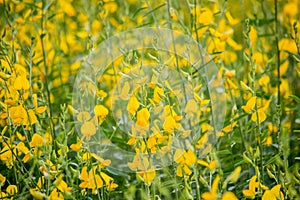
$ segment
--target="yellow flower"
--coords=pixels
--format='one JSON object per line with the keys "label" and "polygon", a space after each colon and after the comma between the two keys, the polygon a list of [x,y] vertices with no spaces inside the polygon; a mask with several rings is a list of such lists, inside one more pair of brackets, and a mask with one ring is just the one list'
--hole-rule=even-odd
{"label": "yellow flower", "polygon": [[59,189],[54,189],[51,193],[49,197],[50,200],[64,200],[64,198],[63,194],[62,194],[57,190]]}
{"label": "yellow flower", "polygon": [[38,103],[37,94],[33,94],[32,98],[33,96],[33,102],[35,109],[36,113],[41,114],[47,110],[47,106],[40,106],[39,108]]}
{"label": "yellow flower", "polygon": [[127,111],[132,115],[134,115],[137,110],[139,107],[140,106],[138,101],[136,97],[135,96],[131,96],[133,97],[130,97],[127,107]]}
{"label": "yellow flower", "polygon": [[257,186],[256,179],[258,177],[254,176],[250,179],[249,185],[249,189],[243,190],[243,193],[245,197],[253,199],[255,196],[256,184]]}
{"label": "yellow flower", "polygon": [[91,176],[91,171],[89,177],[92,177],[88,180],[90,180],[88,188],[91,189],[99,188],[103,187],[103,182],[100,176],[97,174],[93,176],[92,174]]}
{"label": "yellow flower", "polygon": [[176,149],[174,156],[174,161],[179,164],[177,167],[176,174],[177,176],[182,177],[183,175],[187,175],[189,176],[192,172],[189,167],[191,167],[194,163],[195,165],[196,160],[196,156],[194,152],[190,149],[187,151],[186,151],[182,149]]}
{"label": "yellow flower", "polygon": [[22,141],[23,141],[27,138],[21,134],[22,133],[16,132],[17,134],[18,139]]}
{"label": "yellow flower", "polygon": [[[260,124],[261,123],[266,120],[267,117],[265,113],[264,108],[261,108],[257,110],[257,113],[255,112],[252,114],[251,119],[253,122],[257,122],[259,119]],[[257,117],[258,115],[258,119],[257,121]]]}
{"label": "yellow flower", "polygon": [[288,17],[292,18],[296,16],[298,13],[298,8],[297,1],[293,2],[287,3],[284,5],[283,11],[283,14]]}
{"label": "yellow flower", "polygon": [[199,149],[203,148],[206,143],[207,143],[208,139],[208,135],[206,132],[198,141],[196,145],[196,148]]}
{"label": "yellow flower", "polygon": [[234,193],[228,191],[226,192],[222,195],[222,199],[220,200],[238,200],[238,199],[235,195]]}
{"label": "yellow flower", "polygon": [[275,196],[271,190],[266,190],[263,195],[262,198],[262,200],[277,200],[276,196]]}
{"label": "yellow flower", "polygon": [[27,113],[25,109],[22,105],[18,105],[20,106],[16,106],[9,108],[9,113],[10,117],[12,120],[15,126],[16,125],[23,125],[27,120]]}
{"label": "yellow flower", "polygon": [[0,160],[5,161],[9,161],[13,159],[13,155],[11,150],[9,146],[8,145],[4,145],[4,146],[1,151],[0,154]]}
{"label": "yellow flower", "polygon": [[134,157],[132,162],[128,162],[127,164],[129,168],[133,171],[140,170],[138,171],[142,171],[142,172],[147,170],[149,166],[149,162],[146,156],[141,156],[141,154],[140,153],[136,153],[136,155]]}
{"label": "yellow flower", "polygon": [[236,126],[237,122],[238,121],[234,121],[235,118],[238,118],[238,114],[237,114],[231,118],[230,121],[231,123],[222,129],[223,132],[228,133]]}
{"label": "yellow flower", "polygon": [[42,106],[38,107],[35,109],[36,113],[40,114],[44,113],[47,109],[47,106]]}
{"label": "yellow flower", "polygon": [[149,122],[150,114],[147,108],[143,108],[137,112],[137,120],[136,124],[141,127],[147,127],[149,126]]}
{"label": "yellow flower", "polygon": [[29,190],[31,195],[36,199],[41,200],[45,198],[47,196],[45,194],[41,192],[36,190],[37,189],[31,189]]}
{"label": "yellow flower", "polygon": [[247,102],[245,106],[242,106],[242,108],[246,113],[250,113],[253,109],[256,103],[256,98],[258,97],[254,96],[250,98]]}
{"label": "yellow flower", "polygon": [[87,121],[91,119],[91,116],[88,112],[84,111],[82,112],[81,112],[77,115],[77,119],[79,122],[83,122]]}
{"label": "yellow flower", "polygon": [[217,175],[217,176],[214,180],[212,184],[210,192],[206,192],[202,194],[202,198],[205,200],[216,200],[217,198],[217,192],[218,186],[220,179],[219,175]]}
{"label": "yellow flower", "polygon": [[35,133],[32,138],[30,143],[30,147],[36,147],[44,145],[44,141],[45,142],[43,137],[40,135]]}
{"label": "yellow flower", "polygon": [[[280,65],[280,71],[279,71],[281,76],[285,74],[287,70],[289,65],[289,61],[287,59],[285,62]],[[273,70],[275,71],[273,72],[276,77],[278,75],[278,71],[277,70]]]}
{"label": "yellow flower", "polygon": [[174,118],[175,117],[169,116],[168,115],[163,125],[164,132],[165,131],[168,133],[172,133],[175,129],[179,127]]}
{"label": "yellow flower", "polygon": [[278,43],[279,49],[281,52],[286,54],[285,50],[286,51],[290,52],[297,55],[298,55],[297,51],[297,47],[295,41],[293,39],[289,38],[284,38],[280,39]]}
{"label": "yellow flower", "polygon": [[17,146],[16,147],[18,150],[24,154],[25,154],[29,153],[29,149],[27,148],[23,142],[19,142]]}
{"label": "yellow flower", "polygon": [[236,85],[236,84],[233,83],[230,79],[226,79],[226,85],[225,83],[226,88],[233,89],[234,90],[238,88]]}
{"label": "yellow flower", "polygon": [[105,185],[107,186],[109,190],[112,190],[116,188],[117,187],[119,186],[115,183],[113,183],[113,178],[109,176],[103,172],[100,172],[100,174],[101,178],[105,181]]}
{"label": "yellow flower", "polygon": [[256,45],[256,43],[258,35],[256,30],[252,25],[250,31],[249,36],[251,43],[251,44],[253,47],[253,49]]}
{"label": "yellow flower", "polygon": [[92,189],[92,193],[95,194],[95,189],[103,187],[103,182],[99,174],[96,174],[96,167],[93,167],[88,174],[87,169],[87,168],[85,165],[82,169],[80,176],[80,179],[84,181],[78,186],[81,188],[85,188]]}
{"label": "yellow flower", "polygon": [[259,52],[254,52],[252,56],[252,62],[255,62],[257,65],[258,66],[257,69],[258,70],[264,69],[267,61],[268,59],[267,55],[265,54],[263,54]]}
{"label": "yellow flower", "polygon": [[11,195],[13,195],[17,193],[18,191],[17,186],[15,185],[10,185],[6,188],[6,192]]}
{"label": "yellow flower", "polygon": [[146,170],[142,172],[138,172],[140,173],[138,174],[142,176],[144,181],[147,185],[151,185],[151,184],[154,179],[156,175],[156,172],[154,166],[150,167],[152,168]]}
{"label": "yellow flower", "polygon": [[160,103],[161,99],[161,96],[164,95],[164,90],[163,89],[159,87],[155,87],[154,91],[154,95],[153,100],[155,103]]}
{"label": "yellow flower", "polygon": [[[230,37],[229,37],[226,42],[228,42],[226,43],[230,46],[236,51],[242,50],[243,46],[240,44],[239,44],[234,40]],[[234,61],[236,61],[235,59]]]}
{"label": "yellow flower", "polygon": [[99,161],[99,163],[101,167],[102,168],[110,165],[111,161],[111,160],[106,159],[108,160],[106,160],[94,153],[91,153],[91,156],[94,158],[98,161]]}
{"label": "yellow flower", "polygon": [[239,23],[240,21],[240,19],[237,19],[233,18],[230,12],[226,12],[225,15],[230,25],[233,26]]}
{"label": "yellow flower", "polygon": [[203,7],[205,8],[197,9],[196,11],[198,15],[197,19],[199,23],[204,24],[202,25],[207,25],[213,22],[214,18],[213,12],[208,8],[207,7]]}
{"label": "yellow flower", "polygon": [[236,74],[236,70],[229,70],[225,72],[224,76],[227,78],[231,78],[235,76]]}
{"label": "yellow flower", "polygon": [[82,135],[88,139],[95,134],[96,134],[96,127],[94,123],[90,122],[85,122],[81,127],[81,131]]}
{"label": "yellow flower", "polygon": [[191,99],[187,102],[184,112],[188,114],[193,113],[197,113],[199,110],[197,102],[193,99]]}
{"label": "yellow flower", "polygon": [[209,163],[203,160],[198,160],[197,163],[206,167],[211,171],[212,171],[216,168],[217,164],[216,160],[214,160]]}
{"label": "yellow flower", "polygon": [[14,88],[17,90],[28,90],[30,88],[30,84],[26,77],[26,75],[22,75],[18,76],[15,80],[14,84]]}
{"label": "yellow flower", "polygon": [[94,109],[94,112],[96,116],[102,118],[100,119],[105,119],[105,118],[108,114],[108,109],[102,105],[96,105]]}
{"label": "yellow flower", "polygon": [[69,188],[67,184],[63,179],[63,175],[61,175],[54,181],[54,185],[62,192],[68,192],[66,191],[70,192],[72,189],[70,186]]}
{"label": "yellow flower", "polygon": [[63,12],[65,13],[69,16],[74,16],[76,15],[76,11],[70,2],[63,0],[65,1],[61,1],[61,7]]}
{"label": "yellow flower", "polygon": [[154,136],[150,136],[147,141],[147,147],[152,150],[150,151],[153,153],[157,152],[156,151],[157,138]]}
{"label": "yellow flower", "polygon": [[82,141],[80,140],[75,144],[70,145],[70,148],[75,151],[77,152],[81,149],[82,145]]}
{"label": "yellow flower", "polygon": [[4,176],[0,173],[0,186],[3,186],[6,180],[6,177]]}
{"label": "yellow flower", "polygon": [[[68,109],[70,113],[70,114],[74,115],[78,113],[79,112],[72,107],[74,106],[68,105]],[[78,117],[77,116],[77,118],[78,118]]]}
{"label": "yellow flower", "polygon": [[25,123],[24,121],[24,125],[25,125],[32,124],[30,125],[37,123],[38,121],[36,116],[33,110],[31,109],[29,110],[28,111],[28,118],[27,116]]}
{"label": "yellow flower", "polygon": [[108,190],[111,190],[109,191],[113,190],[118,187],[118,184],[114,183],[112,183],[106,187],[108,187]]}
{"label": "yellow flower", "polygon": [[281,199],[279,200],[284,200],[284,196],[282,192],[281,193],[280,188],[281,186],[279,185],[274,186],[271,190],[266,190],[263,195],[262,198],[262,200],[276,200]]}
{"label": "yellow flower", "polygon": [[100,97],[103,98],[107,97],[107,93],[105,91],[101,90],[97,90],[96,94],[98,94],[96,95]]}
{"label": "yellow flower", "polygon": [[269,76],[265,75],[261,77],[258,82],[260,86],[264,86],[268,84],[270,81],[270,80]]}

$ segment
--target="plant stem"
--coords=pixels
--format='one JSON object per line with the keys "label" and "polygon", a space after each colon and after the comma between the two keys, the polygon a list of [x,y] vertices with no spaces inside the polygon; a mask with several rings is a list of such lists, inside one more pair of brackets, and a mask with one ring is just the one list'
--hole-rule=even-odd
{"label": "plant stem", "polygon": [[[53,139],[54,137],[55,139],[55,131],[53,119],[52,109],[50,97],[49,81],[48,78],[49,78],[47,62],[46,61],[47,57],[46,52],[44,41],[44,24],[45,16],[47,13],[46,11],[44,15],[42,12],[41,23],[41,36],[40,34],[41,45],[43,57],[43,61],[45,73],[45,85],[47,96],[48,103],[49,109],[50,123],[50,127]],[[42,9],[44,8],[46,4],[46,0],[43,0],[42,3]],[[57,150],[55,142],[52,144],[54,145],[54,149]]]}

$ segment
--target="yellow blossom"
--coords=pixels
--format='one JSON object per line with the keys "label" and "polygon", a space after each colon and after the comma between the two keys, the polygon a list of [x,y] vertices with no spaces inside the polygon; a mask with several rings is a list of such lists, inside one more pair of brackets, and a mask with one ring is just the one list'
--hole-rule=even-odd
{"label": "yellow blossom", "polygon": [[23,142],[20,142],[16,147],[18,150],[25,154],[29,153],[29,149],[27,148]]}
{"label": "yellow blossom", "polygon": [[49,197],[50,200],[64,200],[64,197],[62,193],[57,190],[59,189],[54,189],[51,193]]}
{"label": "yellow blossom", "polygon": [[34,189],[31,189],[29,190],[31,195],[36,199],[41,200],[45,198],[47,196],[45,194],[41,192]]}
{"label": "yellow blossom", "polygon": [[137,112],[137,120],[136,124],[140,127],[144,127],[144,128],[149,126],[149,122],[150,114],[147,108],[143,108]]}
{"label": "yellow blossom", "polygon": [[152,166],[151,168],[146,170],[146,171],[139,172],[139,173],[143,178],[144,182],[148,185],[150,185],[154,179],[156,174],[156,171],[154,167]]}
{"label": "yellow blossom", "polygon": [[235,195],[234,193],[228,191],[226,192],[222,195],[222,196],[221,200],[238,200],[238,199]]}
{"label": "yellow blossom", "polygon": [[178,125],[175,120],[172,116],[168,116],[165,121],[163,125],[163,129],[168,133],[172,133],[177,127],[178,129]]}
{"label": "yellow blossom", "polygon": [[6,177],[4,176],[0,173],[0,186],[3,186],[6,180]]}
{"label": "yellow blossom", "polygon": [[133,97],[130,97],[127,107],[127,111],[132,115],[134,115],[137,110],[139,107],[140,106],[138,101],[136,97],[135,96],[131,96]]}
{"label": "yellow blossom", "polygon": [[284,196],[282,192],[280,190],[281,185],[276,185],[270,190],[267,189],[264,193],[262,197],[262,200],[276,200],[281,199],[279,200],[284,200]]}
{"label": "yellow blossom", "polygon": [[253,110],[256,103],[256,98],[258,97],[254,96],[250,98],[247,102],[245,106],[242,106],[242,109],[247,113],[249,113]]}
{"label": "yellow blossom", "polygon": [[189,99],[191,100],[188,100],[187,104],[186,104],[184,112],[189,114],[192,113],[197,113],[199,110],[197,102],[193,99]]}
{"label": "yellow blossom", "polygon": [[298,13],[298,11],[299,5],[297,5],[297,1],[293,2],[287,3],[284,5],[283,11],[283,14],[288,17],[292,18],[296,16]]}
{"label": "yellow blossom", "polygon": [[54,185],[62,192],[68,192],[66,191],[70,192],[72,189],[70,186],[69,188],[67,184],[63,179],[63,175],[61,175],[54,181]]}
{"label": "yellow blossom", "polygon": [[189,167],[190,167],[195,164],[196,160],[196,156],[194,152],[190,149],[186,151],[182,149],[176,149],[174,156],[174,161],[179,164],[178,165],[177,167],[176,174],[177,176],[182,177],[183,175],[187,175],[189,176],[192,172]]}
{"label": "yellow blossom", "polygon": [[245,197],[253,199],[255,197],[256,183],[256,178],[258,177],[254,176],[250,179],[249,185],[249,189],[247,189],[243,190],[243,193]]}
{"label": "yellow blossom", "polygon": [[197,163],[206,167],[211,171],[212,171],[216,168],[217,164],[216,160],[214,160],[209,163],[203,160],[198,160]]}
{"label": "yellow blossom", "polygon": [[161,96],[164,95],[164,91],[163,88],[161,88],[157,86],[158,87],[155,87],[154,91],[154,95],[153,100],[155,103],[159,103],[161,100]]}
{"label": "yellow blossom", "polygon": [[82,112],[80,112],[77,116],[77,120],[80,122],[84,122],[91,119],[91,116],[88,112],[84,111]]}
{"label": "yellow blossom", "polygon": [[[265,113],[264,108],[261,108],[257,110],[257,113],[255,112],[252,114],[251,119],[254,123],[255,122],[259,121],[261,123],[265,121],[267,117]],[[260,120],[257,120],[257,116],[258,118]]]}
{"label": "yellow blossom", "polygon": [[32,138],[30,143],[30,147],[34,147],[43,146],[45,141],[44,142],[44,138],[40,135],[36,133],[35,133]]}
{"label": "yellow blossom", "polygon": [[30,84],[25,75],[22,75],[18,76],[15,80],[14,84],[14,88],[17,90],[28,90],[30,88]]}
{"label": "yellow blossom", "polygon": [[220,181],[220,178],[218,174],[217,176],[214,180],[212,184],[210,192],[207,192],[203,193],[201,197],[205,200],[216,200],[217,198],[217,193],[218,185]]}
{"label": "yellow blossom", "polygon": [[18,105],[20,106],[16,106],[9,108],[9,111],[10,117],[15,125],[20,125],[24,124],[27,120],[28,116],[27,118],[27,113],[25,109],[22,105]]}
{"label": "yellow blossom", "polygon": [[265,75],[261,77],[258,82],[260,86],[264,86],[268,84],[270,81],[270,80],[269,76]]}
{"label": "yellow blossom", "polygon": [[94,193],[94,189],[103,187],[103,182],[99,174],[96,173],[96,169],[97,168],[93,167],[88,174],[87,169],[87,168],[85,165],[82,169],[80,176],[80,179],[84,181],[79,185],[79,187],[84,188],[92,189],[92,193]]}
{"label": "yellow blossom", "polygon": [[100,119],[104,119],[108,114],[108,109],[102,105],[96,105],[94,109],[94,112],[96,116],[102,118]]}
{"label": "yellow blossom", "polygon": [[81,127],[81,129],[80,129],[83,136],[84,136],[88,139],[95,134],[96,134],[96,125],[95,127],[94,123],[90,122],[85,122]]}
{"label": "yellow blossom", "polygon": [[18,190],[16,185],[10,185],[6,188],[6,192],[11,195],[13,195],[19,192],[18,191]]}
{"label": "yellow blossom", "polygon": [[81,149],[82,145],[82,141],[80,139],[77,143],[70,145],[70,148],[75,151],[77,152]]}

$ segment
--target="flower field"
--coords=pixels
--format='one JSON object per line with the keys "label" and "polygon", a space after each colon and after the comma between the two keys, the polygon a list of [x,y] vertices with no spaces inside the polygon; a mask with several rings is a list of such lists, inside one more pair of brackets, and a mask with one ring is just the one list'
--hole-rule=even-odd
{"label": "flower field", "polygon": [[300,199],[300,10],[300,0],[292,0],[137,0],[0,0],[0,199],[166,199],[194,199],[213,200],[260,199],[267,200]]}

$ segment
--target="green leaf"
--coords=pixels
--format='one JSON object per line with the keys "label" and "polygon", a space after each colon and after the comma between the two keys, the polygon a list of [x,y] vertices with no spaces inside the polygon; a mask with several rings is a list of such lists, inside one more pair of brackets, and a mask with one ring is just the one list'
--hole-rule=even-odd
{"label": "green leaf", "polygon": [[233,154],[227,149],[223,150],[216,152],[220,155],[224,155]]}
{"label": "green leaf", "polygon": [[300,104],[300,98],[299,97],[294,95],[290,95],[289,97],[293,99],[299,104]]}
{"label": "green leaf", "polygon": [[296,62],[300,62],[300,55],[297,55],[291,52],[287,51],[286,51],[288,54],[296,60]]}
{"label": "green leaf", "polygon": [[166,3],[164,3],[156,7],[144,14],[144,17],[154,12],[160,8],[166,5]]}
{"label": "green leaf", "polygon": [[134,12],[134,13],[132,17],[133,18],[135,18],[140,11],[141,13],[141,11],[146,9],[149,7],[142,7],[138,9]]}

